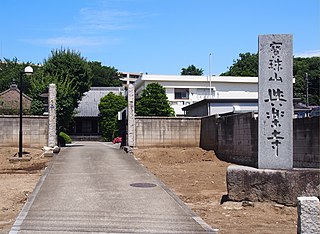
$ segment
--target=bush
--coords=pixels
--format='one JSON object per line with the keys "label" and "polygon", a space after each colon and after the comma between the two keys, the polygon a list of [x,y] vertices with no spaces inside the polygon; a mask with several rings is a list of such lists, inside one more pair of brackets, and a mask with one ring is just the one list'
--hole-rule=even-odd
{"label": "bush", "polygon": [[105,141],[112,141],[114,138],[119,136],[119,127],[120,129],[118,118],[118,111],[122,110],[127,106],[127,102],[123,96],[114,94],[115,93],[109,92],[105,97],[101,98],[99,105],[100,117],[100,122],[102,131],[102,135]]}
{"label": "bush", "polygon": [[147,86],[142,92],[141,99],[137,100],[136,107],[136,114],[139,116],[175,116],[175,113],[173,108],[171,107],[167,97],[165,88],[158,83],[151,83],[147,85]]}
{"label": "bush", "polygon": [[72,140],[70,136],[63,132],[60,132],[58,138],[60,147],[61,146],[66,146],[64,145],[68,144],[72,143]]}

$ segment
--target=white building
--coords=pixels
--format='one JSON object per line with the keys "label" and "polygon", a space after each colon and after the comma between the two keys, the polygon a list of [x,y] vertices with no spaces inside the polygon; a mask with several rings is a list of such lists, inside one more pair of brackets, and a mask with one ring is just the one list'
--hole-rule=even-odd
{"label": "white building", "polygon": [[129,84],[133,84],[142,74],[143,73],[139,73],[125,72],[120,72],[120,79],[122,82],[123,87],[128,87]]}
{"label": "white building", "polygon": [[258,112],[258,99],[243,99],[238,98],[234,99],[205,99],[190,105],[183,108],[183,110],[186,116],[200,117],[212,115],[217,115],[219,116],[224,114],[237,113],[254,112]]}
{"label": "white building", "polygon": [[[139,98],[143,89],[150,83],[158,83],[163,86],[166,90],[167,97],[175,111],[176,115],[184,115],[182,108],[205,99],[258,99],[258,77],[238,77],[216,76],[212,76],[211,80],[206,76],[191,76],[169,75],[153,75],[143,74],[135,83],[136,94]],[[211,86],[211,92],[209,91]]]}

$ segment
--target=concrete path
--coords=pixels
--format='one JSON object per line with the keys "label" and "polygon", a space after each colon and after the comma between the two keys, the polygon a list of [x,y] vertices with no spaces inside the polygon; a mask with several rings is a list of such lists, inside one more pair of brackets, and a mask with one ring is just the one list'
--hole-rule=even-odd
{"label": "concrete path", "polygon": [[[215,233],[212,229],[191,211],[156,178],[143,167],[131,156],[116,148],[111,143],[89,142],[79,142],[73,146],[65,148],[55,158],[38,184],[34,192],[18,217],[10,233],[42,233],[133,233]],[[144,187],[133,187],[134,184]]]}

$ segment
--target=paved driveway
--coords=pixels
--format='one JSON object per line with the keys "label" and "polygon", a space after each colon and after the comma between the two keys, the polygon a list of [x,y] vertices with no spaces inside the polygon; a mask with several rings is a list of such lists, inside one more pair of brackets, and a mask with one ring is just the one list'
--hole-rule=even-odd
{"label": "paved driveway", "polygon": [[133,157],[116,148],[111,143],[89,142],[79,142],[73,146],[65,148],[56,156],[17,219],[10,233],[122,233],[207,233],[213,230],[196,216],[156,178],[135,161]]}

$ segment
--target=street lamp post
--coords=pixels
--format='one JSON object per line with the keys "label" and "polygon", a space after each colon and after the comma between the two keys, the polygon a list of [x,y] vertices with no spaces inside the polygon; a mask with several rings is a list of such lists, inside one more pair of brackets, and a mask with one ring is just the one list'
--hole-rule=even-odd
{"label": "street lamp post", "polygon": [[23,80],[23,75],[31,75],[33,72],[33,68],[30,66],[26,66],[23,72],[22,70],[20,73],[20,101],[19,106],[20,104],[19,113],[20,120],[19,129],[19,151],[18,156],[21,157],[22,157],[23,152],[22,151],[22,142],[23,138],[22,133],[22,123],[23,107],[22,103],[23,91],[23,84],[22,86]]}

